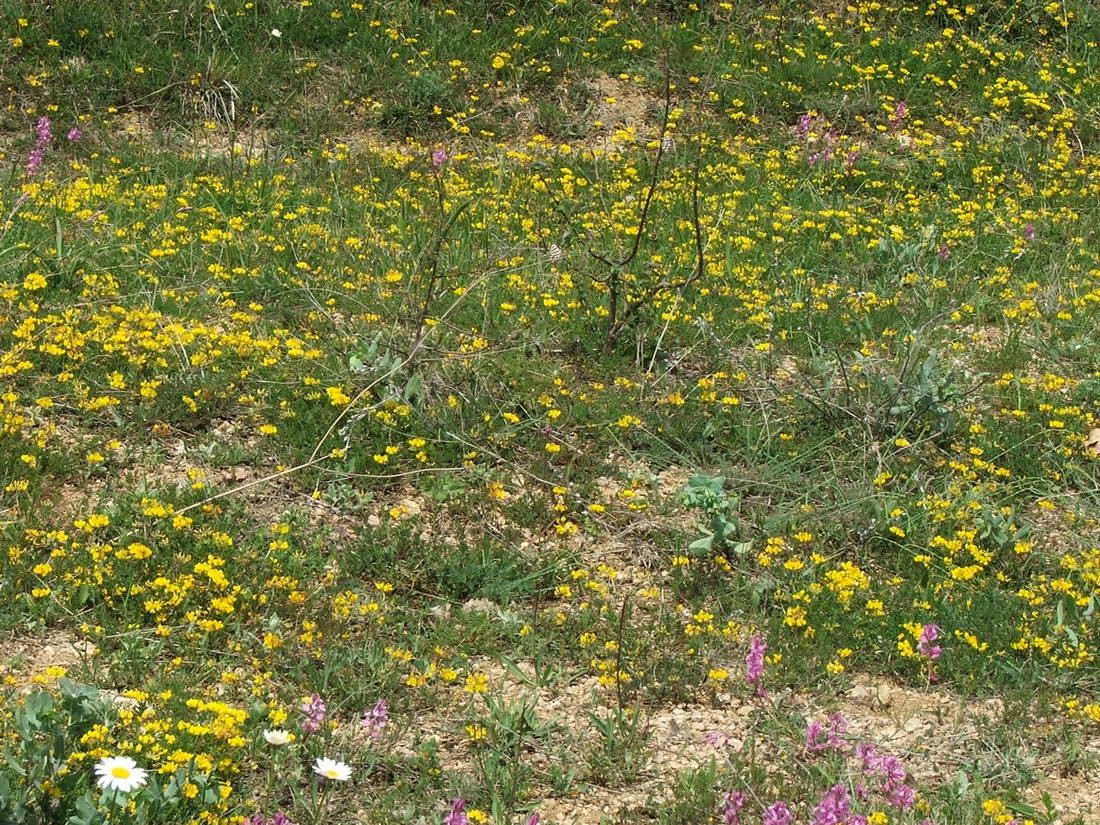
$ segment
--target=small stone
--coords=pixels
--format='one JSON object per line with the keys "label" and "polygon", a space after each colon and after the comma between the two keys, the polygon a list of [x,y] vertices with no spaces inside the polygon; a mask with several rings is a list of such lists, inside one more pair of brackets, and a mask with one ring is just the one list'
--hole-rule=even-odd
{"label": "small stone", "polygon": [[848,694],[851,699],[856,700],[867,700],[871,698],[873,694],[873,689],[869,686],[861,684],[858,684],[851,688]]}
{"label": "small stone", "polygon": [[481,598],[470,599],[462,605],[463,611],[489,614],[498,612],[499,609],[497,604],[489,599]]}
{"label": "small stone", "polygon": [[875,690],[875,697],[881,707],[887,707],[890,705],[893,698],[893,692],[888,684],[882,683],[877,686]]}

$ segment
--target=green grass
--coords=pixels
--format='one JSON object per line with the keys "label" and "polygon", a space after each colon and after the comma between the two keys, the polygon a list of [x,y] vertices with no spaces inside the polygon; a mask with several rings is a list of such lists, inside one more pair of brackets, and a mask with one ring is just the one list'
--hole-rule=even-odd
{"label": "green grass", "polygon": [[[12,699],[0,725],[11,758],[0,770],[0,811],[13,822],[115,823],[122,815],[90,779],[97,759],[129,754],[163,779],[124,815],[153,823],[234,822],[283,809],[296,822],[439,821],[457,796],[501,825],[578,800],[594,824],[601,794],[614,794],[620,822],[719,822],[726,792],[746,792],[749,822],[781,799],[805,822],[830,787],[860,782],[854,760],[827,753],[803,760],[806,721],[841,707],[854,717],[848,744],[890,738],[885,710],[853,707],[853,689],[884,684],[927,709],[962,703],[971,735],[944,719],[910,766],[919,801],[910,811],[879,797],[852,804],[885,823],[1087,820],[1081,799],[1042,801],[1056,774],[1087,781],[1095,766],[1099,566],[1095,454],[1097,254],[1097,11],[1087,3],[870,4],[559,2],[110,4],[3,3],[4,168],[0,181],[0,625],[21,652],[59,638],[91,641],[91,659],[15,656],[5,672]],[[752,705],[751,713],[720,718],[744,745],[715,749],[684,739],[667,721],[679,705],[694,719]],[[323,696],[336,723],[275,752],[261,738],[268,727],[302,731],[302,697]],[[311,779],[311,759],[324,754],[353,764],[353,782],[330,792]],[[744,684],[745,654],[756,635],[769,643],[762,698]],[[384,697],[393,716],[383,739],[366,741],[356,721]],[[916,647],[923,626],[936,625],[943,655],[931,663]],[[40,117],[51,121],[40,170],[26,170]]]}

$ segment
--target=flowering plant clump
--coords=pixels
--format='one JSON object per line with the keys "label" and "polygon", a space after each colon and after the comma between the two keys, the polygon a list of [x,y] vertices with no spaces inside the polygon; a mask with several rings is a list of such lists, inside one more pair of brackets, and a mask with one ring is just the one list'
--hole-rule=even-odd
{"label": "flowering plant clump", "polygon": [[830,716],[826,725],[814,719],[807,725],[805,737],[805,750],[811,753],[832,750],[840,751],[845,747],[841,737],[847,732],[848,724],[844,716],[838,713]]}
{"label": "flowering plant clump", "polygon": [[174,2],[7,3],[3,9],[5,169],[0,198],[0,823],[85,825],[305,825],[343,821],[555,825],[564,820],[757,825],[997,825],[1100,819],[1087,787],[1097,747],[1100,566],[1098,372],[1100,285],[1098,5],[1084,0],[984,2],[646,0]]}
{"label": "flowering plant clump", "polygon": [[450,811],[443,819],[443,825],[468,825],[469,819],[468,815],[465,809],[465,800],[461,798],[456,798],[452,803]]}
{"label": "flowering plant clump", "polygon": [[367,734],[370,738],[377,741],[381,738],[382,734],[389,722],[389,714],[387,705],[385,699],[379,699],[375,706],[362,717],[361,723]]}
{"label": "flowering plant clump", "polygon": [[767,696],[761,683],[764,673],[765,657],[768,646],[763,637],[756,635],[751,640],[749,653],[746,658],[746,680],[754,689],[757,696]]}
{"label": "flowering plant clump", "polygon": [[305,735],[314,734],[320,731],[327,718],[327,708],[323,699],[317,693],[302,701],[302,711],[304,718],[302,724],[302,730]]}

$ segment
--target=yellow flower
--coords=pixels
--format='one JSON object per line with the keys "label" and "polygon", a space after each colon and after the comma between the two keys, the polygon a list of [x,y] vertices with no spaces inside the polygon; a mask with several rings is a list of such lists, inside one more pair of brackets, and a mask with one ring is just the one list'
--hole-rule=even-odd
{"label": "yellow flower", "polygon": [[469,674],[466,679],[464,690],[470,693],[478,694],[486,692],[489,687],[488,680],[485,674],[479,672]]}
{"label": "yellow flower", "polygon": [[47,282],[44,276],[38,272],[31,272],[23,279],[23,288],[28,291],[35,291],[43,289],[47,286]]}
{"label": "yellow flower", "polygon": [[474,743],[486,740],[488,736],[488,729],[484,726],[473,724],[467,724],[464,729],[467,735],[468,740]]}
{"label": "yellow flower", "polygon": [[351,399],[340,387],[337,386],[327,387],[326,392],[329,402],[333,406],[345,406],[350,403]]}

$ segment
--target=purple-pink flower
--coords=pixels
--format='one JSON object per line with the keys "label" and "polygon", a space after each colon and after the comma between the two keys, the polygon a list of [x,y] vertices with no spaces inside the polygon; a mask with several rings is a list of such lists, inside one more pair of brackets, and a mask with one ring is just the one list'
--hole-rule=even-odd
{"label": "purple-pink flower", "polygon": [[709,745],[716,748],[721,748],[728,747],[736,741],[734,737],[724,732],[716,731],[711,731],[706,734],[704,741]]}
{"label": "purple-pink flower", "polygon": [[854,751],[855,756],[861,760],[864,771],[872,771],[877,767],[879,758],[876,746],[872,743],[863,742],[855,746]]}
{"label": "purple-pink flower", "polygon": [[939,637],[939,629],[937,625],[933,624],[927,624],[923,626],[918,642],[917,649],[920,654],[926,656],[930,661],[934,661],[940,657],[942,650],[940,646],[932,644]]}
{"label": "purple-pink flower", "polygon": [[902,810],[909,810],[915,805],[915,793],[912,787],[905,784],[897,784],[888,788],[886,792],[887,799],[893,806]]}
{"label": "purple-pink flower", "polygon": [[361,724],[366,731],[370,738],[377,741],[381,736],[383,731],[387,725],[389,720],[388,708],[384,698],[380,698],[372,709],[364,714]]}
{"label": "purple-pink flower", "polygon": [[805,139],[809,133],[814,122],[814,117],[807,113],[801,116],[795,128],[794,132],[796,136],[801,139]]}
{"label": "purple-pink flower", "polygon": [[746,681],[755,688],[756,696],[766,696],[761,683],[764,671],[765,657],[768,647],[767,643],[762,636],[757,635],[752,638],[749,651],[746,660]]}
{"label": "purple-pink flower", "polygon": [[889,121],[891,128],[898,128],[907,116],[908,108],[906,101],[900,101],[897,105],[894,113]]}
{"label": "purple-pink flower", "polygon": [[450,813],[444,817],[442,825],[468,825],[469,820],[465,810],[465,800],[461,798],[457,798],[453,801]]}
{"label": "purple-pink flower", "polygon": [[828,741],[831,746],[837,749],[841,749],[843,745],[841,737],[848,732],[848,722],[845,716],[840,713],[834,713],[829,718],[829,724]]}
{"label": "purple-pink flower", "polygon": [[828,749],[828,744],[824,739],[824,725],[816,719],[808,723],[805,735],[805,749],[810,752],[818,752]]}
{"label": "purple-pink flower", "polygon": [[807,751],[816,753],[826,750],[842,750],[844,746],[841,737],[848,731],[848,724],[846,718],[841,714],[837,713],[830,716],[828,729],[827,731],[824,724],[815,720],[808,724],[805,737],[805,746]]}
{"label": "purple-pink flower", "polygon": [[327,717],[327,708],[325,703],[319,694],[314,694],[308,699],[302,702],[302,711],[306,717],[302,724],[302,729],[305,734],[311,734],[319,732],[323,724]]}
{"label": "purple-pink flower", "polygon": [[26,172],[28,176],[33,176],[39,170],[44,158],[44,150],[40,148],[35,148],[29,153],[26,164]]}
{"label": "purple-pink flower", "polygon": [[888,785],[899,783],[904,781],[907,773],[903,763],[897,757],[890,755],[884,755],[879,759],[877,769],[881,773],[885,776]]}
{"label": "purple-pink flower", "polygon": [[765,810],[762,816],[762,825],[790,825],[793,818],[788,806],[783,801],[778,801],[769,806]]}
{"label": "purple-pink flower", "polygon": [[51,123],[49,117],[41,116],[36,123],[36,140],[34,149],[29,153],[26,163],[26,172],[28,176],[33,176],[39,169],[44,159],[46,148],[52,139]]}
{"label": "purple-pink flower", "polygon": [[724,825],[739,825],[740,819],[740,813],[744,805],[746,798],[742,792],[734,791],[730,791],[723,797],[723,821]]}
{"label": "purple-pink flower", "polygon": [[249,817],[245,820],[245,825],[294,825],[286,814],[280,811],[274,814],[270,820],[261,814],[256,814]]}
{"label": "purple-pink flower", "polygon": [[[882,792],[892,806],[906,811],[914,806],[915,792],[906,782],[908,773],[903,761],[892,755],[879,753],[875,746],[869,743],[862,743],[855,748],[855,755],[861,760],[864,771],[869,774],[882,776],[883,780]],[[865,798],[865,792],[859,796]]]}
{"label": "purple-pink flower", "polygon": [[36,123],[36,139],[37,143],[42,144],[48,143],[52,138],[51,121],[47,116],[41,116]]}
{"label": "purple-pink flower", "polygon": [[850,802],[848,789],[843,785],[837,784],[824,793],[814,812],[813,825],[852,825],[856,820],[850,809]]}
{"label": "purple-pink flower", "polygon": [[74,142],[78,140],[82,137],[82,133],[80,129],[76,127],[71,127],[66,135],[66,139]]}

